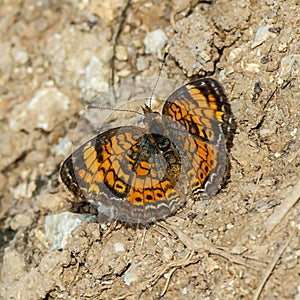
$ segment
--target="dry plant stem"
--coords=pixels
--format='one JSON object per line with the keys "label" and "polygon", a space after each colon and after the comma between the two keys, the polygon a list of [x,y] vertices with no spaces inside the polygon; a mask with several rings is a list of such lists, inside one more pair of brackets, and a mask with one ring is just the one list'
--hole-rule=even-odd
{"label": "dry plant stem", "polygon": [[180,268],[187,266],[191,264],[193,264],[197,263],[200,259],[198,256],[193,259],[192,258],[194,254],[193,250],[192,252],[190,252],[184,260],[180,261],[177,264],[175,261],[175,264],[168,274],[168,277],[164,288],[160,295],[161,298],[166,292],[170,282],[172,276],[177,269]]}
{"label": "dry plant stem", "polygon": [[293,232],[287,240],[285,244],[284,243],[278,251],[277,254],[267,268],[264,274],[260,284],[253,297],[252,300],[258,300],[264,287],[267,281],[276,265],[279,259],[289,244],[292,239],[295,235],[296,231],[296,228],[294,228]]}
{"label": "dry plant stem", "polygon": [[115,68],[116,48],[118,39],[121,32],[126,18],[127,12],[128,9],[131,3],[131,0],[126,0],[126,2],[119,17],[118,25],[116,30],[114,33],[112,40],[112,49],[111,68],[111,72],[110,85],[112,89],[114,95],[114,99],[116,103],[116,99],[115,82]]}
{"label": "dry plant stem", "polygon": [[178,268],[173,268],[168,274],[167,280],[164,288],[160,295],[160,297],[164,296],[164,294],[165,294],[167,290],[172,276],[177,269]]}
{"label": "dry plant stem", "polygon": [[160,278],[170,270],[168,276],[165,286],[162,292],[161,293],[161,297],[165,294],[169,285],[170,280],[175,271],[180,268],[188,266],[188,265],[197,263],[201,258],[199,255],[193,258],[194,252],[195,251],[191,251],[186,257],[186,258],[179,260],[170,262],[166,264],[165,264],[154,273],[152,278],[143,283],[144,287],[143,286],[141,293],[149,287],[155,285]]}
{"label": "dry plant stem", "polygon": [[122,300],[127,298],[131,296],[134,296],[134,293],[127,293],[127,294],[120,296],[116,298],[113,299],[117,300]]}
{"label": "dry plant stem", "polygon": [[174,224],[169,223],[170,225],[168,227],[167,223],[161,222],[160,225],[168,230],[167,228],[171,229],[175,233],[179,239],[188,249],[196,252],[207,251],[212,254],[220,256],[234,263],[245,266],[249,268],[257,270],[261,269],[261,265],[257,260],[254,264],[252,261],[250,265],[245,258],[234,256],[229,253],[220,247],[219,248],[215,246],[207,239],[203,236],[201,236],[201,239],[193,239],[191,238],[181,230]]}
{"label": "dry plant stem", "polygon": [[272,215],[271,214],[265,222],[264,225],[267,231],[267,234],[270,234],[281,221],[283,218],[288,212],[296,203],[299,200],[300,196],[300,180],[299,180],[292,189],[291,191],[282,202],[279,206],[276,207]]}

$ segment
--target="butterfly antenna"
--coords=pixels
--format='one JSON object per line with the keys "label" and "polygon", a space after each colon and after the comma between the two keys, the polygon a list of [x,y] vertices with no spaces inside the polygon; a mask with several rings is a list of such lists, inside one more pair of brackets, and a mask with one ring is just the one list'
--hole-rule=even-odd
{"label": "butterfly antenna", "polygon": [[96,106],[92,104],[88,104],[86,107],[86,109],[92,109],[107,110],[114,111],[125,112],[129,112],[137,114],[144,116],[144,114],[134,110],[123,109],[111,108],[106,107]]}
{"label": "butterfly antenna", "polygon": [[151,109],[151,104],[154,94],[155,91],[157,87],[159,79],[161,75],[161,74],[166,62],[166,59],[169,53],[169,51],[167,48],[164,53],[163,61],[160,67],[158,76],[157,78],[151,94],[149,102],[149,106]]}

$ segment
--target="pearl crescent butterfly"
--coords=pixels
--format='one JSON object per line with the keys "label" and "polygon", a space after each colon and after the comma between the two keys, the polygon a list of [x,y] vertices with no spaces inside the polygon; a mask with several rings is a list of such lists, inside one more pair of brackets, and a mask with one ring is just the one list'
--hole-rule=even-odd
{"label": "pearl crescent butterfly", "polygon": [[62,165],[60,173],[61,179],[68,189],[77,197],[92,204],[97,210],[110,218],[132,224],[153,222],[173,214],[190,198],[197,200],[212,197],[220,188],[226,172],[228,162],[226,142],[232,125],[232,114],[222,87],[217,81],[209,78],[203,78],[187,84],[178,89],[169,96],[163,107],[162,114],[155,112],[147,105],[142,106],[144,117],[144,127],[132,126],[125,126],[111,129],[101,133],[85,143],[66,159]]}

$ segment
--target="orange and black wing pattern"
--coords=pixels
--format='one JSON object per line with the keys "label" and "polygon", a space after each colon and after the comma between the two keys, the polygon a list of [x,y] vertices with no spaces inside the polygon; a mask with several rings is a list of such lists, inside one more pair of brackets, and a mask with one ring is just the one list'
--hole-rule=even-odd
{"label": "orange and black wing pattern", "polygon": [[115,128],[99,134],[84,144],[65,160],[61,169],[61,179],[67,187],[74,195],[91,203],[102,213],[111,218],[130,223],[147,223],[164,218],[176,212],[186,201],[189,196],[195,199],[211,197],[219,190],[225,174],[228,161],[226,145],[227,135],[231,128],[232,115],[225,95],[222,88],[218,82],[212,79],[201,79],[194,82],[184,85],[173,93],[166,101],[161,115],[146,105],[143,109],[145,115],[144,122],[145,128],[134,126],[127,126]]}
{"label": "orange and black wing pattern", "polygon": [[[166,156],[156,147],[156,142],[146,129],[133,126],[115,128],[98,135],[83,145],[65,160],[61,169],[61,177],[63,182],[73,194],[92,203],[101,212],[112,218],[131,223],[147,223],[167,216],[175,212],[185,199],[175,188],[177,182],[174,178],[174,174],[180,167],[180,160],[176,152],[170,155],[170,150]],[[166,139],[162,135],[156,138]]]}
{"label": "orange and black wing pattern", "polygon": [[204,198],[213,196],[219,190],[226,171],[227,163],[226,134],[230,131],[232,120],[232,116],[228,102],[222,87],[217,81],[209,78],[205,78],[185,85],[173,93],[167,100],[163,108],[163,115],[171,134],[182,146],[182,155],[185,159],[184,164],[190,184],[191,193],[194,198]]}

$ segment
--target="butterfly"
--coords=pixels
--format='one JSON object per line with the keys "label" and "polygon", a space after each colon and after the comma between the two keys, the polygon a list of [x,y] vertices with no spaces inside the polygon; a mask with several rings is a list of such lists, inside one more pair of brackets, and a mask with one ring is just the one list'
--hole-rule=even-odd
{"label": "butterfly", "polygon": [[153,222],[173,214],[190,198],[195,200],[209,198],[216,194],[220,188],[224,178],[228,164],[227,147],[227,141],[232,128],[233,120],[231,110],[222,86],[216,80],[209,78],[203,78],[184,85],[172,93],[165,102],[161,114],[152,110],[150,106],[142,106],[144,117],[144,127],[134,126],[126,126],[114,128],[100,133],[82,145],[76,150],[63,162],[60,172],[62,181],[70,192],[83,201],[87,201],[101,213],[112,219],[119,220],[130,224],[139,223],[143,224]]}

